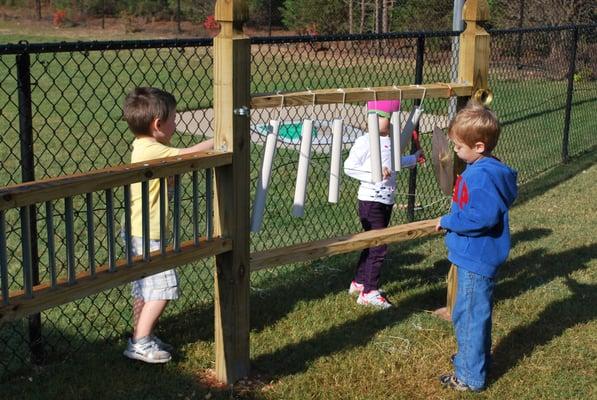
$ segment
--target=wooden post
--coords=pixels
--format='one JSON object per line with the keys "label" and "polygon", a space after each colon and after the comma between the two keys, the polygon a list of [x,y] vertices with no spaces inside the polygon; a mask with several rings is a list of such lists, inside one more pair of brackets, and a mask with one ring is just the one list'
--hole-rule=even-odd
{"label": "wooden post", "polygon": [[249,160],[250,138],[249,134],[250,78],[250,39],[242,33],[243,22],[248,19],[248,8],[245,0],[217,0],[214,18],[222,25],[219,35],[214,38],[214,87],[215,149],[233,152],[233,165],[215,168],[214,235],[233,239],[232,251],[216,256],[215,287],[214,291],[216,371],[217,378],[227,384],[231,384],[248,375],[249,371],[249,280],[250,276],[249,253]]}
{"label": "wooden post", "polygon": [[[463,9],[463,18],[467,26],[460,36],[458,79],[459,83],[467,83],[472,85],[472,96],[478,89],[488,89],[488,77],[490,46],[490,36],[483,27],[478,23],[489,20],[489,8],[487,0],[466,0]],[[455,175],[461,173],[466,165],[454,153],[454,169]],[[458,97],[457,104],[457,111],[464,107],[470,98],[470,96]]]}

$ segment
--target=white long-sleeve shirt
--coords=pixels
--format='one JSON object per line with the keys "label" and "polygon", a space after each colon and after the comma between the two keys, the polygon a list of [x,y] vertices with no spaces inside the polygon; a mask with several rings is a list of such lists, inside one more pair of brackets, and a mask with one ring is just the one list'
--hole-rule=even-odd
{"label": "white long-sleeve shirt", "polygon": [[[345,174],[361,182],[358,191],[358,199],[364,201],[375,201],[390,205],[394,204],[394,200],[396,187],[396,172],[393,171],[388,178],[377,183],[372,182],[369,135],[364,135],[357,138],[354,143],[344,164],[344,170]],[[391,148],[391,140],[390,136],[380,136],[380,143],[382,168],[386,167],[391,170],[392,161]],[[416,164],[416,155],[401,156],[401,166],[404,168],[413,168]]]}

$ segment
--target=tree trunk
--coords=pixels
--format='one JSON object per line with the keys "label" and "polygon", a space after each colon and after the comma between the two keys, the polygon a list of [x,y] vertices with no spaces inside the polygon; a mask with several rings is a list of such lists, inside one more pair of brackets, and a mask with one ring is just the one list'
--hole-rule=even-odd
{"label": "tree trunk", "polygon": [[41,0],[35,0],[35,10],[37,19],[40,20],[42,19],[41,8]]}
{"label": "tree trunk", "polygon": [[349,34],[353,34],[353,0],[348,0],[348,13],[349,19],[348,23],[349,25]]}
{"label": "tree trunk", "polygon": [[375,32],[378,33],[382,33],[382,26],[383,24],[382,19],[384,0],[376,0],[375,5]]}
{"label": "tree trunk", "polygon": [[389,32],[389,14],[390,0],[383,0],[382,21],[383,21],[382,30],[385,33]]}
{"label": "tree trunk", "polygon": [[365,0],[361,0],[361,9],[360,22],[360,26],[359,33],[361,33],[362,34],[364,30],[365,18],[365,13],[366,9]]}

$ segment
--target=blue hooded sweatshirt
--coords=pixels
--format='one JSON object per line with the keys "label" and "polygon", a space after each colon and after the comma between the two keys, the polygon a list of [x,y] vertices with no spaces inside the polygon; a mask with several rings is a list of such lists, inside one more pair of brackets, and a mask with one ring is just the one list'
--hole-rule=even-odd
{"label": "blue hooded sweatshirt", "polygon": [[443,216],[440,221],[441,227],[447,230],[445,241],[448,252],[448,259],[454,264],[461,268],[477,274],[492,278],[496,275],[498,267],[507,259],[510,248],[509,218],[508,211],[517,196],[517,172],[493,157],[484,157],[468,165],[462,174],[456,180],[450,213]]}

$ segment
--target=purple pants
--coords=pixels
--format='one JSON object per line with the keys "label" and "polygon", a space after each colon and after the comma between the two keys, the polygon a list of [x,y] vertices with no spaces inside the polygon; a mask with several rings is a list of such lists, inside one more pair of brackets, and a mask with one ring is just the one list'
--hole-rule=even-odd
{"label": "purple pants", "polygon": [[[368,292],[372,290],[378,290],[381,269],[387,250],[387,244],[362,250],[357,267],[355,277],[355,281],[364,285],[364,292]],[[393,206],[373,201],[363,201],[359,200],[358,205],[359,218],[365,231],[386,228],[389,223]]]}

